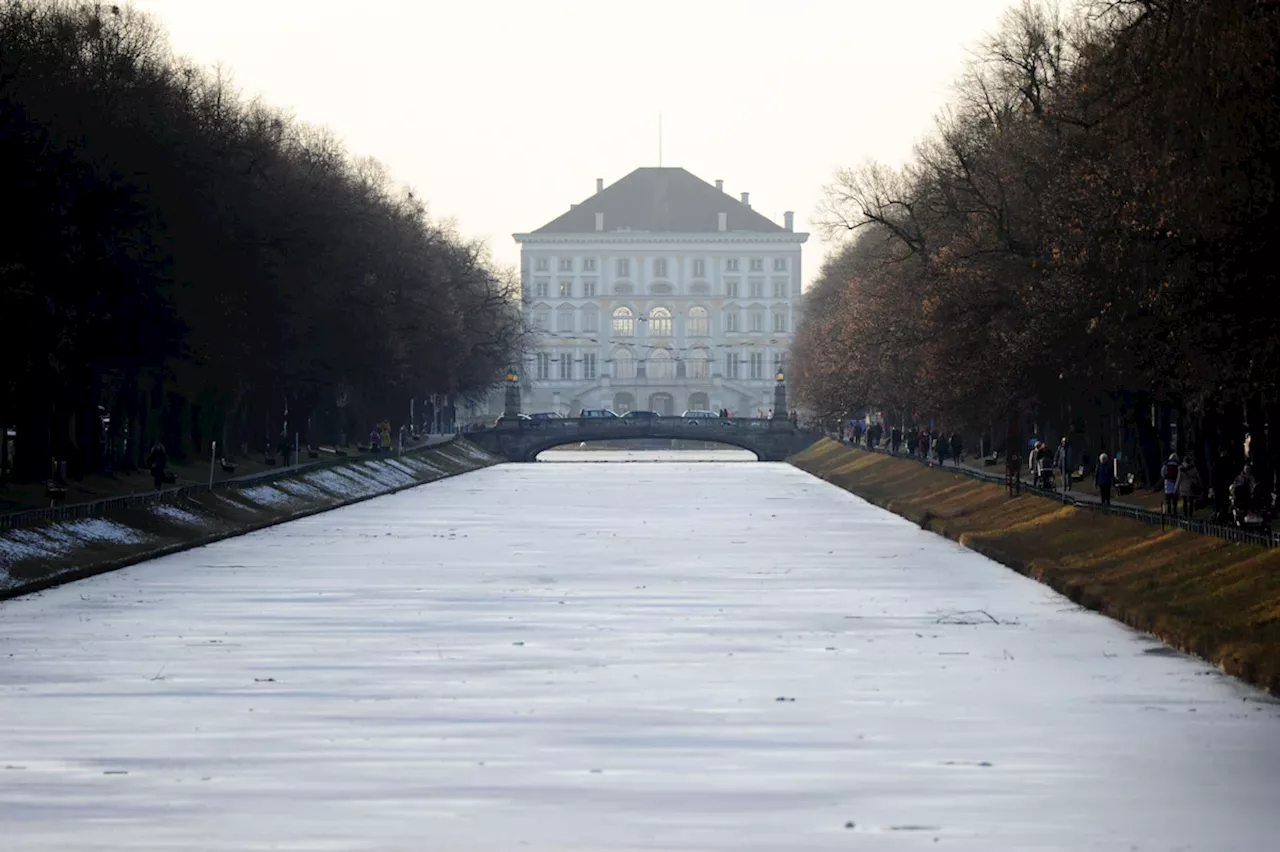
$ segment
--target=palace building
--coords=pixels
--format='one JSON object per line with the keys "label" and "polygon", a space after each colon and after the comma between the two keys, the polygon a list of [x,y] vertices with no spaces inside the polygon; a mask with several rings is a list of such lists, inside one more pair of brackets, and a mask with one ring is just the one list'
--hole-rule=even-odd
{"label": "palace building", "polygon": [[747,192],[736,200],[724,192],[722,180],[713,186],[681,168],[639,168],[608,187],[597,179],[596,193],[533,232],[513,235],[521,245],[521,272],[524,307],[538,338],[521,376],[521,410],[576,415],[582,408],[611,408],[620,414],[637,408],[678,415],[685,410],[728,410],[735,416],[754,417],[771,411],[775,373],[784,370],[800,307],[801,249],[809,234],[794,232],[792,212],[780,226],[751,208]]}

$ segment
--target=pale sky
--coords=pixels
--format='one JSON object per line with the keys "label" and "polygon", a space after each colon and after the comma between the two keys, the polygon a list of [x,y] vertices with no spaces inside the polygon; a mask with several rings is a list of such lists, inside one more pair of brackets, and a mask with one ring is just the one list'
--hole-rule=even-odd
{"label": "pale sky", "polygon": [[[874,159],[898,165],[947,101],[968,53],[1015,0],[633,0],[344,0],[133,0],[164,22],[175,50],[204,64],[223,63],[240,89],[337,133],[352,154],[380,159],[395,178],[426,198],[433,217],[454,219],[463,233],[487,240],[499,264],[515,266],[520,253],[510,234],[535,229],[593,193],[597,176],[611,184],[635,168],[658,164],[658,114],[663,114],[663,165],[684,167],[710,183],[721,177],[733,198],[748,190],[753,208],[780,223],[785,210],[796,211],[796,230],[807,230],[822,189],[836,168]],[[811,280],[827,248],[815,232],[804,251],[805,280]]]}

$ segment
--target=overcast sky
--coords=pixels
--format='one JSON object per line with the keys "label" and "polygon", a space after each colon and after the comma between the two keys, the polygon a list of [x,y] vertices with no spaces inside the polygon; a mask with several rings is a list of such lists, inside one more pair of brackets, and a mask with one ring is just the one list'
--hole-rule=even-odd
{"label": "overcast sky", "polygon": [[[749,190],[753,208],[780,222],[785,209],[797,212],[797,228],[807,230],[823,185],[837,167],[874,159],[900,164],[946,102],[973,44],[994,29],[1013,0],[641,0],[344,0],[137,0],[132,4],[161,18],[176,50],[204,64],[223,63],[240,89],[335,131],[355,155],[375,157],[428,200],[433,217],[455,219],[463,233],[487,239],[499,263],[516,265],[519,251],[510,234],[535,229],[593,193],[597,176],[611,184],[635,168],[658,164],[658,114],[663,114],[663,165],[684,167],[709,182],[721,177],[734,197]],[[826,249],[816,233],[805,249],[806,281],[814,274]]]}

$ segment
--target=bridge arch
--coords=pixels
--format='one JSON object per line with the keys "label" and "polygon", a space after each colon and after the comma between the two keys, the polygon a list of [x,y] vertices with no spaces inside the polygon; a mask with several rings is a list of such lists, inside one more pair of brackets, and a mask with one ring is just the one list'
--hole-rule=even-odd
{"label": "bridge arch", "polygon": [[[623,436],[615,433],[589,439],[583,435],[562,434],[553,436],[549,435],[539,440],[530,442],[522,458],[512,460],[535,462],[541,453],[555,448],[597,441],[632,441],[649,440],[667,437],[650,435]],[[761,453],[761,448],[738,436],[722,434],[717,436],[709,431],[707,437],[693,438],[686,437],[672,438],[672,440],[697,440],[743,450],[753,453],[758,461],[766,460]]]}

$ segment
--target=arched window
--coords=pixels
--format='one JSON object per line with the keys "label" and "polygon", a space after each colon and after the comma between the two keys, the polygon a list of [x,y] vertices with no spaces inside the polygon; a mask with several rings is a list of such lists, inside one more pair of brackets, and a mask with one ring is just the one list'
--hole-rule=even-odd
{"label": "arched window", "polygon": [[696,347],[690,351],[689,359],[686,366],[688,378],[693,378],[704,379],[709,377],[709,368],[711,357],[709,350],[701,347]]}
{"label": "arched window", "polygon": [[704,337],[709,335],[709,317],[707,309],[700,307],[694,307],[690,309],[688,317],[688,335],[692,337]]}
{"label": "arched window", "polygon": [[636,375],[636,363],[634,355],[627,347],[620,347],[614,350],[612,357],[612,374],[614,379],[634,379]]}
{"label": "arched window", "polygon": [[628,307],[618,307],[613,311],[612,332],[615,337],[629,337],[634,336],[634,331],[635,321],[633,312]]}
{"label": "arched window", "polygon": [[671,379],[675,377],[675,363],[670,350],[664,349],[655,349],[649,355],[647,361],[647,375],[652,378],[659,379]]}
{"label": "arched window", "polygon": [[672,314],[667,308],[659,307],[652,310],[649,317],[649,337],[671,337],[673,332],[672,323]]}

